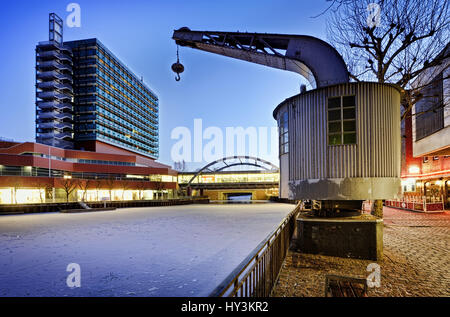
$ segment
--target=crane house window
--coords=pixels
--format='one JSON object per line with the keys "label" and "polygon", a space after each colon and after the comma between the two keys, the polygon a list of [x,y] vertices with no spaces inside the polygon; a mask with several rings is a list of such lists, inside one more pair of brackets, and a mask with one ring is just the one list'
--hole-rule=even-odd
{"label": "crane house window", "polygon": [[328,145],[356,144],[356,103],[355,96],[340,96],[338,97],[334,97],[328,98],[327,111],[328,109]]}
{"label": "crane house window", "polygon": [[280,151],[280,155],[285,154],[289,152],[289,148],[288,139],[289,139],[288,134],[288,112],[286,111],[281,114],[279,122],[279,131],[280,129],[279,135],[280,139],[279,140]]}

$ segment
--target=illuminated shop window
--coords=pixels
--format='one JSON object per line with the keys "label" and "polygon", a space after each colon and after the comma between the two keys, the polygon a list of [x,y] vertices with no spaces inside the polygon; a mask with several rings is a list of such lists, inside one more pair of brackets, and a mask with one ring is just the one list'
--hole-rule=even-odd
{"label": "illuminated shop window", "polygon": [[9,188],[4,188],[6,189],[0,189],[0,204],[11,204],[14,202],[13,195],[13,189]]}
{"label": "illuminated shop window", "polygon": [[355,96],[342,96],[336,97],[328,98],[328,137],[328,145],[357,144],[356,131],[356,103]]}
{"label": "illuminated shop window", "polygon": [[406,179],[401,181],[402,189],[403,192],[415,192],[416,190],[416,180],[414,179]]}
{"label": "illuminated shop window", "polygon": [[281,114],[279,122],[279,142],[280,150],[279,149],[280,156],[289,152],[289,144],[288,123],[288,112],[286,111]]}
{"label": "illuminated shop window", "polygon": [[15,192],[15,196],[13,190],[13,197],[18,204],[33,203],[41,203],[45,202],[45,190],[43,189],[16,189]]}

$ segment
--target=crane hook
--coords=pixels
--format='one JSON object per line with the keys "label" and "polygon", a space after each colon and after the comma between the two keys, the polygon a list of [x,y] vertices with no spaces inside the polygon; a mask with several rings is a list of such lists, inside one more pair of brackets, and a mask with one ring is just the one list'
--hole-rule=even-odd
{"label": "crane hook", "polygon": [[177,62],[173,64],[172,65],[172,71],[176,73],[177,75],[175,78],[176,81],[180,81],[181,77],[180,78],[180,74],[184,72],[184,67],[179,61],[179,47],[177,44]]}

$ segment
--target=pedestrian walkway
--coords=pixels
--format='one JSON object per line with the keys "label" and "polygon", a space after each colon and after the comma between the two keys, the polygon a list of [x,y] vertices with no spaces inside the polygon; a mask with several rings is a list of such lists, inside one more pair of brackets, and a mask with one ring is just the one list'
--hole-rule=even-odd
{"label": "pedestrian walkway", "polygon": [[[381,284],[379,288],[369,288],[368,296],[450,296],[450,254],[449,250],[450,240],[450,212],[435,214],[428,214],[412,212],[384,207],[384,258],[378,262],[381,268]],[[324,296],[325,278],[327,274],[345,275],[366,278],[369,274],[366,270],[367,266],[374,261],[305,254],[290,250],[281,271],[279,281],[273,290],[273,295],[278,297],[289,296],[301,297],[310,296]]]}

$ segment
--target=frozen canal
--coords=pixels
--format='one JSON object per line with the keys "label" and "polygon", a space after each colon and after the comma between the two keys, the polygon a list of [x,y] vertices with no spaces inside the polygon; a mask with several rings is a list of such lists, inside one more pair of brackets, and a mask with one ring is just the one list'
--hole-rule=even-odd
{"label": "frozen canal", "polygon": [[[69,214],[54,213],[0,216],[0,296],[207,296],[278,224],[295,206],[286,204],[265,203],[254,204],[195,205],[145,208],[133,208],[91,213]],[[71,273],[66,270],[68,263],[78,263],[81,269],[81,288],[69,288],[66,284],[67,276]]]}

